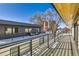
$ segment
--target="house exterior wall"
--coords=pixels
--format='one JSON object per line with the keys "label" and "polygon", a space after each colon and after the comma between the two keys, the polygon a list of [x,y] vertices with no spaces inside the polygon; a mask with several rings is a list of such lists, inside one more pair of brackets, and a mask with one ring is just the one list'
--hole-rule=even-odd
{"label": "house exterior wall", "polygon": [[76,43],[77,47],[78,45],[78,27],[79,26],[75,25],[74,30],[74,39]]}
{"label": "house exterior wall", "polygon": [[79,49],[79,20],[75,23],[74,28],[74,39],[78,49]]}
{"label": "house exterior wall", "polygon": [[78,27],[77,32],[77,43],[78,45],[77,46],[79,50],[79,19],[77,22],[77,29]]}
{"label": "house exterior wall", "polygon": [[[29,27],[29,28],[25,26],[19,26],[7,25],[1,25],[0,23],[0,39],[4,39],[8,38],[15,37],[23,35],[24,35],[28,32],[25,32],[26,27],[27,28],[29,33],[30,29],[34,28],[32,27],[33,28]],[[15,32],[15,28],[19,29],[17,30],[19,31]]]}

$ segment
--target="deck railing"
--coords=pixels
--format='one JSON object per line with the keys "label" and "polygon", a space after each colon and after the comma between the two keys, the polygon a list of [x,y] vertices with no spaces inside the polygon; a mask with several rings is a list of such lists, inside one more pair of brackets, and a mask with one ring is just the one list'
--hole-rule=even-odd
{"label": "deck railing", "polygon": [[[39,35],[30,36],[30,38],[28,38],[26,37],[26,39],[20,40],[20,41],[12,42],[12,43],[4,44],[4,45],[0,45],[0,56],[2,55],[2,56],[41,56],[41,55],[44,55],[44,54],[47,55],[48,54],[48,55],[51,55],[52,52],[51,51],[52,51],[52,47],[55,42],[58,41],[59,43],[62,43],[59,40],[61,40],[62,37],[64,37],[63,33],[60,34],[56,36],[55,39],[53,38],[53,34],[49,34],[48,32],[47,34],[45,33],[45,34],[39,34]],[[72,55],[75,54],[73,53],[74,50],[73,50],[73,47],[71,46],[72,49],[72,51],[71,51]],[[58,47],[59,46],[59,44],[56,47]],[[71,38],[71,35],[70,35],[70,38]],[[72,45],[72,43],[69,44]],[[72,42],[71,40],[70,42]],[[64,46],[64,45],[63,45]],[[63,48],[64,49],[64,48]],[[54,50],[54,49],[53,49]],[[47,50],[48,50],[48,51]],[[51,50],[51,51],[50,51]],[[45,51],[45,52],[44,51]],[[47,51],[47,52],[46,51]]]}
{"label": "deck railing", "polygon": [[53,42],[53,34],[45,34],[41,35],[41,34],[33,37],[32,35],[33,38],[27,39],[26,41],[26,39],[22,41],[14,42],[7,44],[1,45],[0,48],[0,57],[1,55],[4,56],[20,56],[24,55],[28,56],[26,55],[30,56],[35,55],[39,55],[46,49],[50,47]]}

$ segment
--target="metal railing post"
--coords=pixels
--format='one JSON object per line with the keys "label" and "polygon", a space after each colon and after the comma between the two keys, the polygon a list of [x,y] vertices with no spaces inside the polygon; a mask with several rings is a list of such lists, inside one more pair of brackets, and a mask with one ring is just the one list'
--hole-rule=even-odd
{"label": "metal railing post", "polygon": [[48,40],[47,44],[49,49],[49,35],[46,37],[48,37],[47,40]]}
{"label": "metal railing post", "polygon": [[30,54],[32,57],[32,40],[30,40]]}
{"label": "metal railing post", "polygon": [[10,57],[11,55],[11,48],[10,50]]}
{"label": "metal railing post", "polygon": [[18,46],[18,56],[20,56],[20,46]]}
{"label": "metal railing post", "polygon": [[56,36],[54,32],[54,43],[56,40],[56,38],[55,40]]}

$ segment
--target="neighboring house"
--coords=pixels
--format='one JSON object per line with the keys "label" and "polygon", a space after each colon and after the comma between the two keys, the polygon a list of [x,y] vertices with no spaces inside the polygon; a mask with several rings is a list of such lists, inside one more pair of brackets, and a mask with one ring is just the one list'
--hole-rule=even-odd
{"label": "neighboring house", "polygon": [[30,33],[33,28],[38,29],[39,29],[40,32],[41,27],[35,24],[31,24],[18,22],[10,21],[4,20],[0,20],[0,39],[11,37],[19,36],[27,34],[29,31]]}

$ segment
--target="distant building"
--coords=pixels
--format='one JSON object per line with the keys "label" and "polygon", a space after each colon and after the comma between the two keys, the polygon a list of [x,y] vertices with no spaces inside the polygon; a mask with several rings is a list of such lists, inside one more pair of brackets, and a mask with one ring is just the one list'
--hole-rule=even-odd
{"label": "distant building", "polygon": [[65,27],[63,30],[64,33],[70,33],[71,31],[71,29]]}
{"label": "distant building", "polygon": [[55,21],[52,21],[50,26],[51,28],[52,33],[55,33],[57,28],[57,25]]}
{"label": "distant building", "polygon": [[46,31],[44,32],[48,31],[48,22],[47,21],[43,21],[43,31]]}

